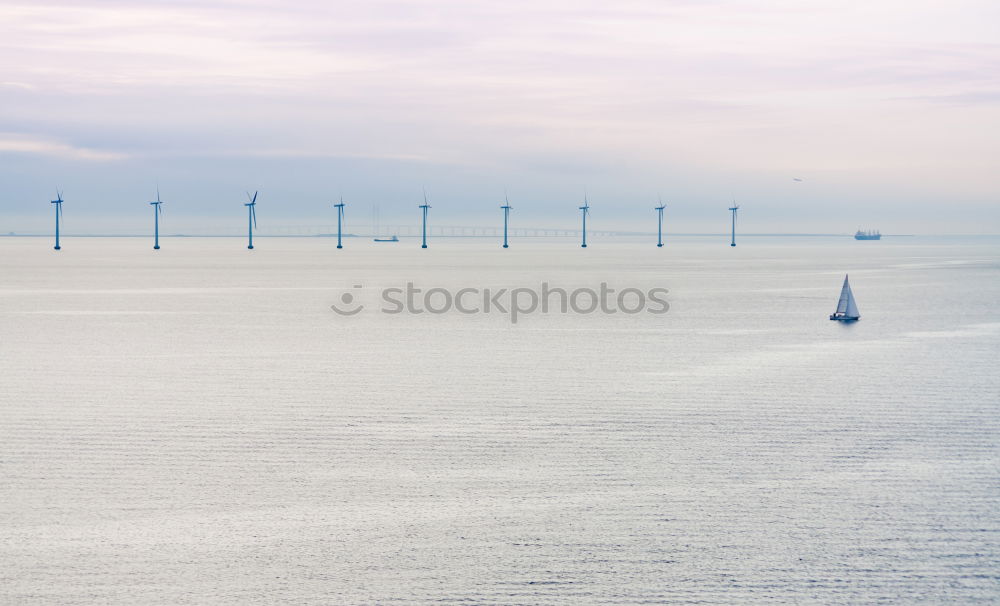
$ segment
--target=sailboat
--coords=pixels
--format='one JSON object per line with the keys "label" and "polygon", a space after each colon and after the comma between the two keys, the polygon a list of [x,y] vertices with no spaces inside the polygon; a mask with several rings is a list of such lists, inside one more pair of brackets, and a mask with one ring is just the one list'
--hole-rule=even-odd
{"label": "sailboat", "polygon": [[830,320],[836,320],[846,322],[850,322],[857,321],[860,317],[858,309],[850,287],[847,274],[845,277],[836,311],[830,316]]}

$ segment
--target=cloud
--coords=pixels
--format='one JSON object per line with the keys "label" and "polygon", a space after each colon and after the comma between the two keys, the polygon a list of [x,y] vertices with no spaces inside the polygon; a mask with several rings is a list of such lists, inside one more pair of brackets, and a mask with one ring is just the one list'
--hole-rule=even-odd
{"label": "cloud", "polygon": [[972,106],[987,105],[1000,106],[1000,91],[996,90],[990,91],[979,91],[940,95],[928,95],[909,97],[904,97],[903,99],[955,106]]}
{"label": "cloud", "polygon": [[[1000,49],[994,32],[1000,9],[994,1],[834,3],[820,0],[650,0],[452,0],[282,1],[276,0],[30,0],[0,2],[5,82],[0,85],[0,133],[0,152],[30,154],[39,175],[51,159],[102,161],[129,158],[130,170],[146,179],[169,171],[198,187],[227,180],[295,181],[304,191],[338,179],[390,197],[387,183],[466,180],[465,191],[477,191],[476,181],[524,182],[540,192],[579,191],[582,182],[602,181],[609,192],[664,187],[657,182],[688,180],[691,198],[750,188],[755,180],[788,182],[788,174],[839,175],[840,196],[864,197],[878,180],[883,198],[912,199],[912,190],[924,191],[929,199],[968,193],[980,200],[998,193],[989,169],[1000,153]],[[782,193],[761,187],[760,196],[798,208],[805,189]]]}
{"label": "cloud", "polygon": [[14,153],[38,155],[62,159],[89,161],[110,161],[124,159],[127,155],[120,153],[74,146],[63,142],[23,135],[0,133],[0,153]]}
{"label": "cloud", "polygon": [[22,82],[16,82],[6,81],[4,82],[0,82],[0,86],[15,89],[30,91],[37,89],[34,85]]}

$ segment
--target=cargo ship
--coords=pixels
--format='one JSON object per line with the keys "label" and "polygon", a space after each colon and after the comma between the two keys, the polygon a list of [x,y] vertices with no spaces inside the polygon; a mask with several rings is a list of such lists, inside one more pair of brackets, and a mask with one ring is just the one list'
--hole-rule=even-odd
{"label": "cargo ship", "polygon": [[856,240],[881,240],[881,233],[877,230],[864,230],[859,229],[854,236]]}

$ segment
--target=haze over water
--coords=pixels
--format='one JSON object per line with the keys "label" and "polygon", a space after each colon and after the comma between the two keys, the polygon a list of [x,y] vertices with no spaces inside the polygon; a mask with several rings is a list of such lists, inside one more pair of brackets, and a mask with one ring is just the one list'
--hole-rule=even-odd
{"label": "haze over water", "polygon": [[[434,239],[423,252],[414,239],[390,245],[349,238],[340,252],[332,239],[260,238],[251,253],[240,239],[164,238],[155,253],[148,238],[66,238],[59,254],[42,238],[0,238],[0,602],[13,604],[582,603],[970,603],[1000,600],[1000,378],[995,363],[1000,356],[1000,238],[887,238],[878,243],[839,238],[742,238],[733,250],[725,238],[670,238],[662,250],[647,241],[596,239],[585,251],[572,239],[518,239],[504,252],[494,239]],[[386,315],[377,312],[377,290],[386,287],[537,287],[543,280],[557,287],[669,288],[667,315],[532,314],[514,324],[503,314]],[[849,273],[862,318],[852,326],[829,321],[845,273]],[[367,309],[349,318],[330,311],[345,291],[357,293]]]}

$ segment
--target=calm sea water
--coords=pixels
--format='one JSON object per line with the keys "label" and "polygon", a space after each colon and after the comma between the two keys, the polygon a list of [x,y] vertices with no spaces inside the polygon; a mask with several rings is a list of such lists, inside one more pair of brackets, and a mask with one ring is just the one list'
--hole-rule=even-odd
{"label": "calm sea water", "polygon": [[[12,604],[339,604],[399,603],[594,604],[683,603],[980,603],[1000,601],[1000,238],[888,238],[878,243],[829,238],[744,238],[735,250],[722,238],[677,237],[659,250],[645,242],[597,240],[586,251],[567,240],[518,240],[505,252],[492,240],[434,240],[430,249],[349,239],[341,252],[330,239],[262,239],[251,253],[239,239],[166,239],[157,253],[146,239],[68,238],[58,254],[41,238],[0,238],[0,602]],[[534,314],[513,324],[502,314],[384,315],[375,310],[378,289],[408,283],[425,288],[598,287],[669,288],[668,314]],[[848,271],[863,318],[852,326],[828,321]],[[330,311],[346,290],[369,307],[351,318]]]}

